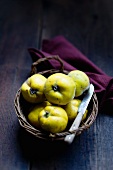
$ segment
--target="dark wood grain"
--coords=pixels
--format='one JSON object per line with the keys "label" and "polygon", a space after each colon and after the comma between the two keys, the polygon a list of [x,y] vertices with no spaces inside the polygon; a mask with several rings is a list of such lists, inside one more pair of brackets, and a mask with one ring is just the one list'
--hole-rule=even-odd
{"label": "dark wood grain", "polygon": [[47,142],[37,139],[23,130],[19,124],[15,113],[13,101],[17,90],[29,74],[32,61],[27,50],[28,47],[41,48],[41,43],[44,38],[52,38],[58,35],[62,35],[64,36],[79,49],[108,75],[113,76],[113,0],[106,1],[104,0],[88,0],[84,1],[82,0],[46,0],[31,1],[31,0],[26,1],[18,0],[15,1],[11,0],[1,0],[0,3],[0,170],[76,170],[113,170],[113,135],[112,131],[113,127],[113,116],[109,114],[109,109],[113,109],[108,107],[108,113],[99,113],[96,121],[89,130],[85,131],[82,135],[76,137],[72,145],[68,146],[61,142]]}
{"label": "dark wood grain", "polygon": [[[57,35],[63,35],[79,49],[91,60],[105,72],[109,75],[113,77],[113,46],[112,48],[113,34],[112,27],[113,21],[112,17],[113,13],[112,7],[113,2],[111,1],[87,1],[60,1],[45,0],[44,3],[44,26],[42,34],[42,38],[52,38]],[[108,109],[108,113],[102,114],[104,113],[99,113],[98,118],[95,124],[86,132],[79,137],[77,137],[73,144],[69,148],[65,148],[65,153],[62,149],[62,146],[60,146],[60,150],[56,157],[52,153],[53,161],[52,163],[50,158],[43,166],[43,162],[39,169],[49,169],[48,166],[51,169],[56,169],[61,170],[65,169],[68,170],[72,169],[83,170],[89,169],[94,170],[104,170],[108,169],[108,170],[113,168],[113,163],[111,158],[113,154],[112,145],[113,147],[113,136],[112,131],[113,125],[113,117],[109,117],[109,107]],[[36,170],[40,162],[37,158],[32,169]]]}
{"label": "dark wood grain", "polygon": [[45,0],[44,11],[44,21],[43,38],[48,38],[53,37],[57,35],[63,35],[79,49],[89,58],[97,65],[102,69],[108,74],[112,76],[113,74],[112,70],[109,69],[109,64],[113,62],[113,50],[112,46],[113,42],[113,34],[112,30],[113,18],[112,1],[105,1],[101,0],[97,1],[93,0],[92,1],[88,0],[84,1],[77,1],[73,0],[69,1],[68,0],[64,1],[60,1]]}
{"label": "dark wood grain", "polygon": [[[20,86],[22,82],[26,79],[30,71],[31,59],[28,53],[27,48],[32,46],[38,48],[40,40],[41,22],[41,3],[34,2],[28,1],[27,2],[21,1],[8,1],[0,1],[0,130],[0,170],[28,170],[29,168],[30,162],[24,155],[21,147],[19,141],[19,133],[20,127],[17,118],[15,114],[14,105],[13,101],[17,90]],[[20,136],[23,137],[25,136]]]}

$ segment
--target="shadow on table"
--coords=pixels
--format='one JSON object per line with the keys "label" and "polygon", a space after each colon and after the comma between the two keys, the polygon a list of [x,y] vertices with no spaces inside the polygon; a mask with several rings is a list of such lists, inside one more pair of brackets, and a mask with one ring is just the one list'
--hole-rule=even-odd
{"label": "shadow on table", "polygon": [[79,152],[78,150],[80,149],[79,144],[79,136],[77,136],[75,141],[70,145],[67,144],[63,141],[48,141],[37,138],[34,136],[25,131],[24,129],[20,128],[18,134],[18,139],[19,143],[22,153],[22,154],[26,159],[30,160],[34,160],[38,158],[39,157],[41,159],[51,158],[54,159],[55,157],[59,157],[59,156],[67,154],[68,151],[73,150],[73,146],[76,151],[74,152]]}

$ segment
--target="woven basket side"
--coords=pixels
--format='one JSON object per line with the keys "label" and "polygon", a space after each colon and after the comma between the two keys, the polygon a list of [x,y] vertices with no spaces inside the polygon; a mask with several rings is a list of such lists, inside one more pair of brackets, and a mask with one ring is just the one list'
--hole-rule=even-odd
{"label": "woven basket side", "polygon": [[[97,116],[98,112],[98,102],[97,98],[96,93],[94,93],[91,99],[91,104],[92,102],[90,114],[89,115],[85,122],[82,122],[80,126],[77,130],[72,131],[66,130],[63,132],[54,134],[50,134],[42,130],[39,130],[33,127],[28,121],[23,108],[25,107],[22,101],[21,88],[17,91],[14,101],[14,105],[15,109],[20,125],[27,131],[37,137],[40,138],[47,140],[62,140],[66,137],[64,136],[71,134],[76,133],[76,135],[80,135],[83,131],[89,128],[94,122]],[[57,60],[60,64],[60,66],[58,70],[54,69],[47,70],[39,72],[38,73],[44,75],[46,74],[49,75],[59,72],[63,73],[68,74],[68,71],[64,69],[63,61],[61,60],[59,56],[48,56],[50,57],[42,58],[41,58],[32,64],[31,69],[31,75],[37,73],[37,67],[41,62],[44,62],[53,59]],[[28,104],[27,105],[28,107]]]}
{"label": "woven basket side", "polygon": [[56,140],[60,140],[64,139],[65,136],[71,134],[76,133],[76,135],[80,135],[83,131],[87,129],[92,125],[96,118],[98,113],[98,102],[96,94],[94,93],[92,97],[93,106],[92,109],[91,114],[90,114],[85,122],[82,122],[82,124],[77,130],[71,131],[67,131],[69,130],[59,133],[53,134],[49,134],[43,131],[41,131],[33,127],[27,120],[23,112],[22,107],[20,104],[21,96],[21,90],[19,89],[16,94],[16,96],[14,102],[15,109],[20,125],[27,131],[35,136],[43,139]]}

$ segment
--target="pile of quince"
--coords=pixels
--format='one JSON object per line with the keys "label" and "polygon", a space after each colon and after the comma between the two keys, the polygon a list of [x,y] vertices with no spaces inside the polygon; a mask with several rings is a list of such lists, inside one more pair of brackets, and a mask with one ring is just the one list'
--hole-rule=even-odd
{"label": "pile of quince", "polygon": [[[21,92],[24,99],[28,102],[32,103],[36,103],[33,107],[28,114],[28,119],[29,123],[38,129],[42,129],[48,132],[52,133],[56,133],[61,132],[65,130],[69,122],[73,121],[76,117],[77,116],[78,108],[81,102],[82,101],[78,98],[89,88],[90,82],[89,77],[83,72],[79,70],[72,70],[74,71],[70,71],[68,75],[67,75],[63,73],[55,73],[51,75],[47,78],[40,74],[35,74],[30,77],[22,84],[21,88]],[[87,109],[85,115],[84,113],[83,119],[85,119],[87,115],[88,110]]]}

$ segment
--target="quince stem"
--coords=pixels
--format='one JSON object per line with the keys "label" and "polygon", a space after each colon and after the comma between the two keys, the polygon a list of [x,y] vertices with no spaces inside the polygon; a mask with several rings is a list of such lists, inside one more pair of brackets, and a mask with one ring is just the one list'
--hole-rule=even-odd
{"label": "quince stem", "polygon": [[59,89],[58,85],[53,85],[52,88],[54,91],[59,91]]}
{"label": "quince stem", "polygon": [[37,93],[37,90],[30,88],[30,94],[32,95]]}
{"label": "quince stem", "polygon": [[46,111],[44,115],[44,117],[48,118],[50,114],[50,113]]}

